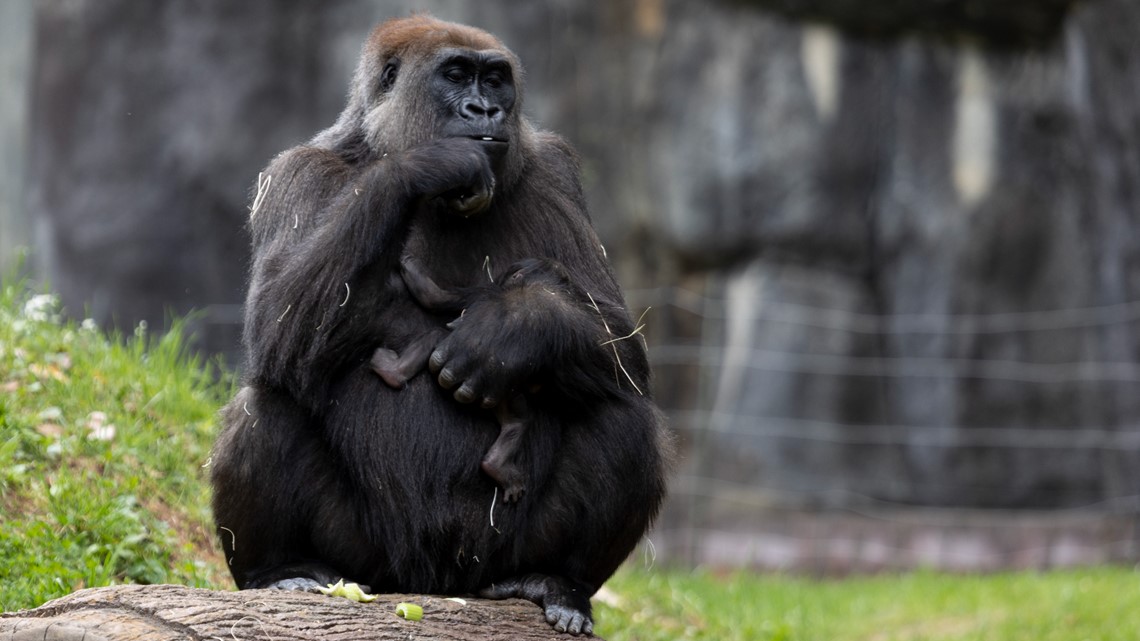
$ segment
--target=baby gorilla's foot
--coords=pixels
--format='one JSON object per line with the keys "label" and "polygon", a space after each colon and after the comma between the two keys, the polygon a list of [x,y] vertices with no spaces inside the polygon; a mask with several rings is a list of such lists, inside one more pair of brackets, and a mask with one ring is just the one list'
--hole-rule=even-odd
{"label": "baby gorilla's foot", "polygon": [[524,476],[520,470],[514,466],[493,460],[492,457],[486,457],[481,463],[481,469],[497,483],[504,491],[504,502],[512,503],[520,499],[525,492]]}
{"label": "baby gorilla's foot", "polygon": [[408,381],[401,370],[400,355],[396,352],[386,348],[376,348],[371,360],[371,366],[374,372],[380,376],[388,386],[397,389],[403,389]]}

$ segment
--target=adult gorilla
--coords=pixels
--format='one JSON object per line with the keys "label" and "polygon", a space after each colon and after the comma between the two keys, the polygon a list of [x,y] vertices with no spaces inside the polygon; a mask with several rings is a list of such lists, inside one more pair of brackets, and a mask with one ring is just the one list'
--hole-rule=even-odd
{"label": "adult gorilla", "polygon": [[[417,16],[380,24],[365,44],[346,109],[332,127],[274,159],[260,179],[251,217],[254,257],[245,317],[246,386],[222,412],[223,429],[213,456],[214,511],[219,536],[238,587],[310,588],[342,578],[370,585],[372,590],[478,594],[498,598],[520,596],[538,602],[558,631],[591,632],[589,598],[623,561],[653,520],[663,496],[668,439],[648,394],[648,364],[585,208],[575,154],[558,136],[536,130],[521,114],[522,72],[516,57],[491,35],[475,29]],[[558,262],[575,287],[473,303],[433,352],[426,370],[400,390],[386,386],[369,364],[379,347],[400,351],[425,332],[447,326],[455,317],[418,307],[399,274],[402,255],[412,256],[431,279],[447,289],[473,286],[516,261],[533,257]],[[500,430],[490,408],[518,393],[526,393],[532,417],[516,458],[528,491],[519,502],[504,505],[494,481],[480,471],[480,462]]]}

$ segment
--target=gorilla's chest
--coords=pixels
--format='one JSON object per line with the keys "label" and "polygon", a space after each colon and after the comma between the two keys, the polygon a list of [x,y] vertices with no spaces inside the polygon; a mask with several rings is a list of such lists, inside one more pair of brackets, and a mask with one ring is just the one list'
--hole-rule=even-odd
{"label": "gorilla's chest", "polygon": [[418,257],[430,277],[444,288],[465,287],[482,284],[495,277],[515,261],[535,255],[535,243],[513,219],[511,210],[493,208],[484,214],[470,218],[464,218],[444,210],[425,211],[413,221],[403,254]]}

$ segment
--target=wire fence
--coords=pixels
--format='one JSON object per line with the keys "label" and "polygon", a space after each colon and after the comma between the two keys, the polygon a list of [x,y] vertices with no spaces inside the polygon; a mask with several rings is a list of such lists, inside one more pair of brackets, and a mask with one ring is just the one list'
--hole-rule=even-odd
{"label": "wire fence", "polygon": [[[1140,352],[1134,338],[1140,326],[1140,301],[1047,310],[975,314],[915,313],[867,313],[845,296],[805,295],[793,286],[768,287],[748,274],[710,277],[697,289],[680,286],[626,291],[634,317],[649,307],[647,335],[657,398],[679,439],[680,460],[670,483],[670,501],[643,548],[642,561],[705,564],[830,575],[930,567],[959,571],[1050,568],[1140,561]],[[218,306],[207,314],[207,322],[239,326],[241,306]]]}
{"label": "wire fence", "polygon": [[668,561],[830,574],[930,567],[966,571],[1041,568],[1140,562],[1140,356],[1133,337],[1140,326],[1140,300],[1062,309],[969,314],[869,313],[839,296],[839,306],[802,303],[793,288],[776,288],[747,275],[709,278],[700,289],[667,287],[626,292],[634,315],[649,306],[649,343],[659,400],[680,440],[680,463],[672,480],[670,502],[650,538],[656,555]]}

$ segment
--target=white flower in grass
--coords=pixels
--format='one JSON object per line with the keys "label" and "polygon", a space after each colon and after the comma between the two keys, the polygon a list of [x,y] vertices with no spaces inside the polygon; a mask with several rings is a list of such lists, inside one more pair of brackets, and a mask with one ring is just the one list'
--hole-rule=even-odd
{"label": "white flower in grass", "polygon": [[58,298],[53,294],[39,294],[31,298],[25,302],[23,313],[26,319],[37,322],[47,322],[56,320],[54,313],[58,306]]}
{"label": "white flower in grass", "polygon": [[106,423],[107,416],[104,412],[98,411],[93,411],[88,415],[86,426],[89,432],[87,438],[91,440],[110,441],[114,438],[116,429],[114,425]]}

